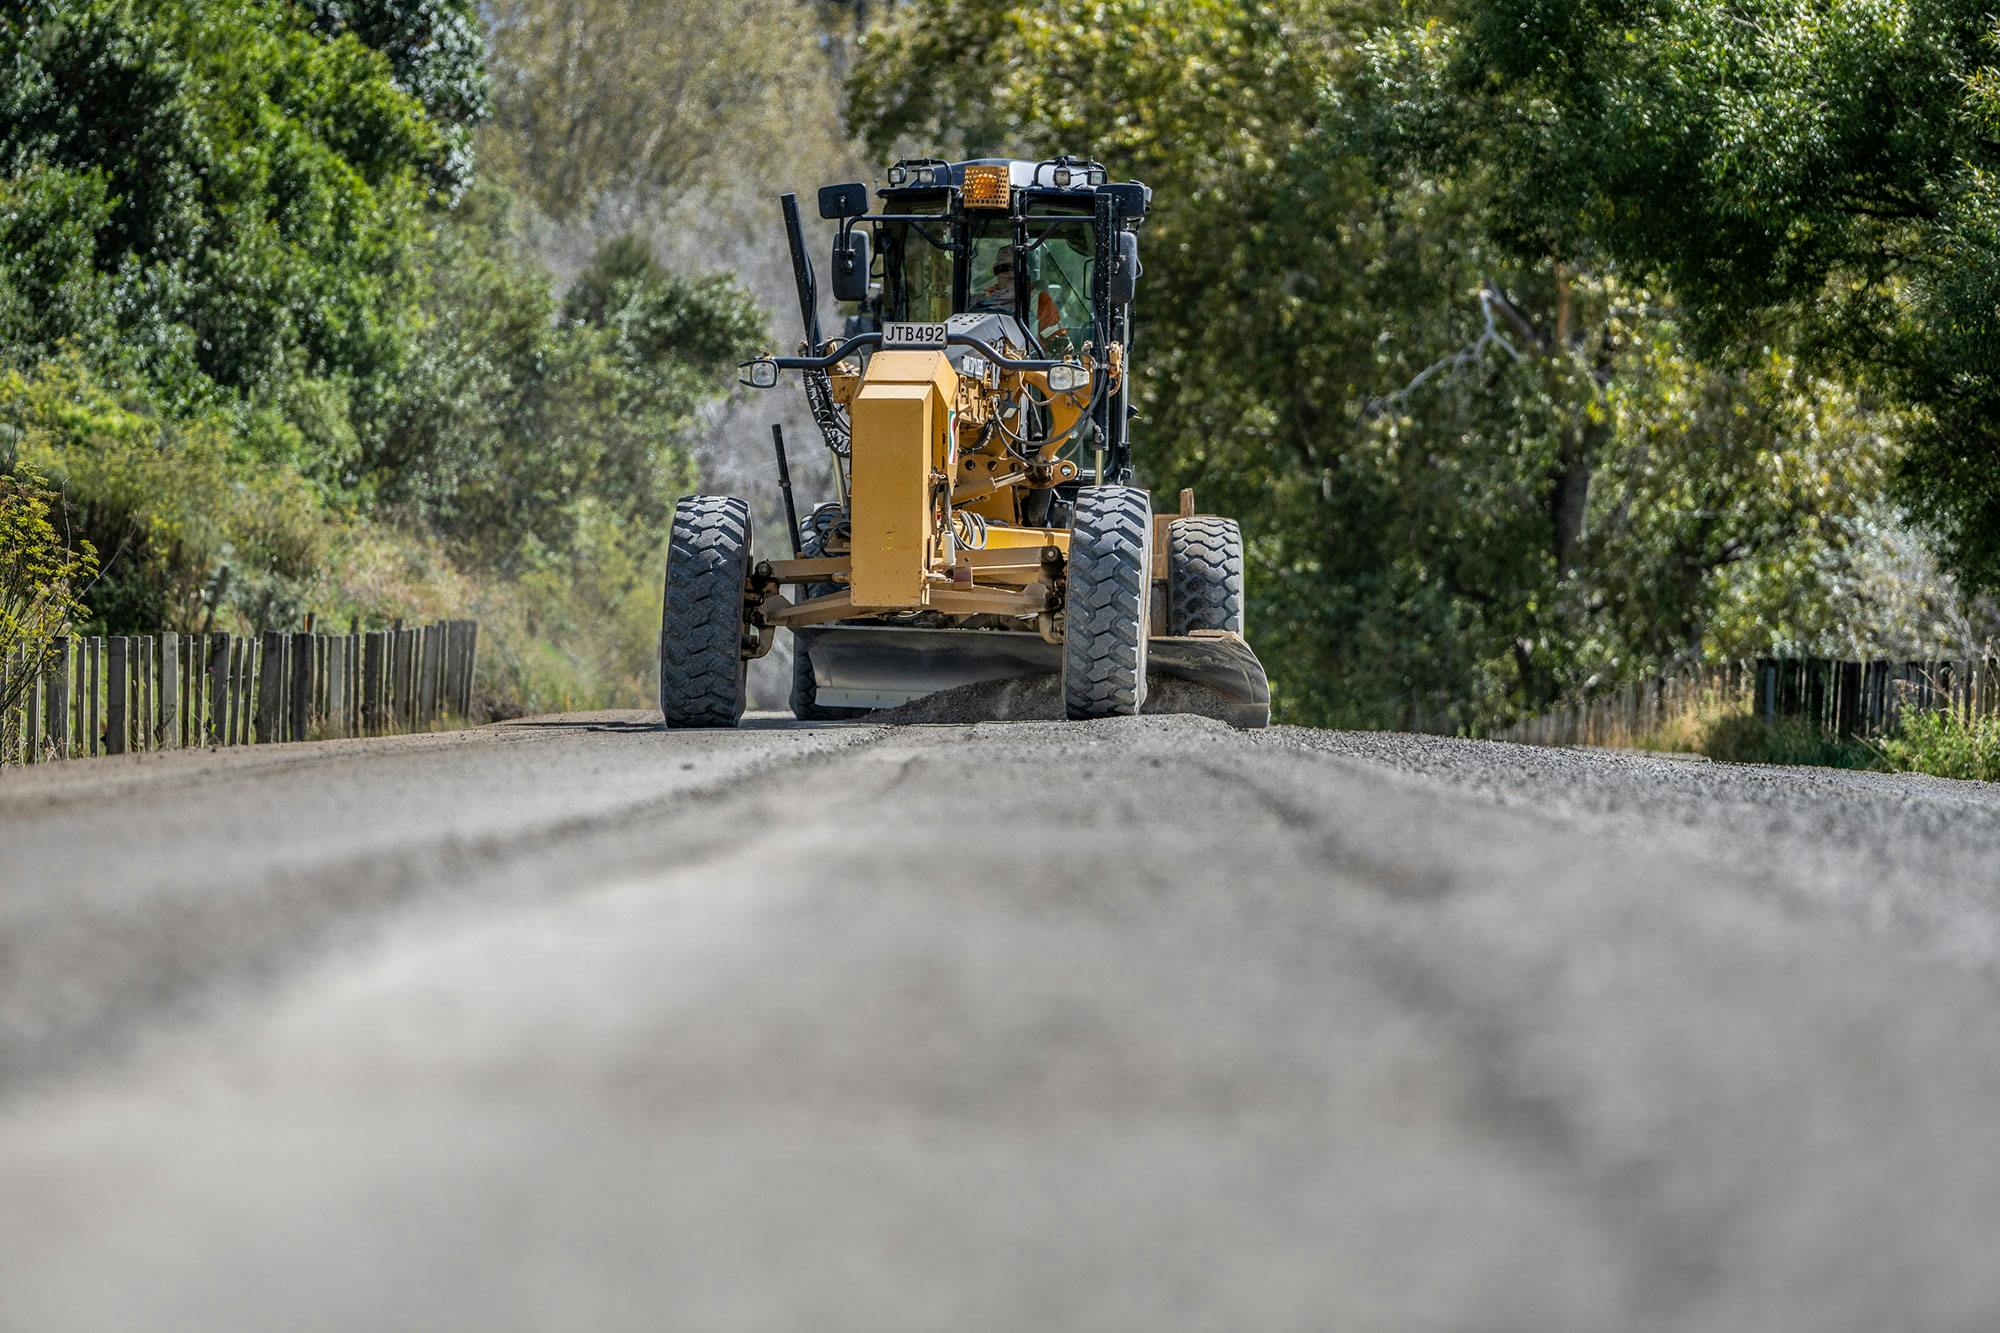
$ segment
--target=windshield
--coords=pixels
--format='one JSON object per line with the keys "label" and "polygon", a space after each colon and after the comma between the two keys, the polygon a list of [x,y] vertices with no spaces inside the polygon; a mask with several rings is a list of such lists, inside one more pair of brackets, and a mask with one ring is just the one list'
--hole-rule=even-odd
{"label": "windshield", "polygon": [[1011,222],[999,218],[974,224],[969,231],[967,310],[1012,314],[1028,327],[1045,351],[1069,355],[1090,340],[1090,285],[1094,259],[1091,218],[1080,216],[1073,220],[1031,223],[1025,262],[1017,262]]}
{"label": "windshield", "polygon": [[944,246],[951,236],[950,220],[890,223],[883,228],[884,318],[937,322],[960,311],[1004,313],[1019,318],[1046,352],[1071,356],[1096,339],[1091,319],[1091,285],[1094,262],[1092,218],[1081,214],[1073,218],[1029,221],[1026,256],[1015,254],[1013,223],[1003,216],[971,218],[963,233],[966,249],[962,304],[954,301],[953,253]]}

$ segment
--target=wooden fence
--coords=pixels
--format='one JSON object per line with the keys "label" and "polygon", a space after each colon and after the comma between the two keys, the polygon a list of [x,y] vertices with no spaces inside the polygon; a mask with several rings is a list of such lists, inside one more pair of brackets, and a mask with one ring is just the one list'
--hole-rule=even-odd
{"label": "wooden fence", "polygon": [[0,711],[0,763],[32,762],[143,750],[272,743],[428,730],[447,717],[466,718],[470,712],[478,633],[477,621],[452,620],[419,627],[340,634],[274,631],[242,636],[220,633],[58,638],[44,662],[32,662],[19,652],[0,664],[0,703],[16,700]]}
{"label": "wooden fence", "polygon": [[1495,739],[1538,745],[1585,745],[1623,748],[1633,746],[1657,732],[1666,722],[1711,697],[1725,707],[1749,708],[1756,674],[1747,663],[1729,663],[1631,683],[1574,700],[1494,733]]}
{"label": "wooden fence", "polygon": [[2000,661],[1990,658],[1863,662],[1810,658],[1765,658],[1698,668],[1672,676],[1634,683],[1569,703],[1495,733],[1496,739],[1532,744],[1630,746],[1656,734],[1667,721],[1700,703],[1771,719],[1799,719],[1829,735],[1848,739],[1893,732],[1905,711],[1948,711],[1968,720],[2000,714]]}

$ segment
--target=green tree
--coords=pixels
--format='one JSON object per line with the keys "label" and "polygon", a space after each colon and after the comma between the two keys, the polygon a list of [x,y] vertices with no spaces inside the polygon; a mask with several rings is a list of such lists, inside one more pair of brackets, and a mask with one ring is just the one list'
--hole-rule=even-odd
{"label": "green tree", "polygon": [[394,358],[409,330],[400,290],[422,237],[423,169],[448,151],[439,129],[393,81],[387,60],[351,36],[323,40],[276,0],[225,6],[172,0],[145,6],[125,0],[41,0],[0,13],[0,60],[11,76],[0,88],[0,173],[32,212],[9,230],[54,237],[25,258],[0,257],[0,285],[14,289],[12,360],[23,362],[79,337],[101,358],[126,362],[192,404],[216,387],[248,394],[295,375],[364,377]]}
{"label": "green tree", "polygon": [[1756,0],[1725,5],[1711,0],[1455,0],[1386,43],[1403,57],[1385,64],[1405,139],[1443,166],[1473,161],[1491,165],[1506,232],[1525,250],[1605,257],[1659,275],[1685,308],[1693,332],[1710,351],[1792,345],[1818,365],[1893,394],[1911,415],[1911,444],[1902,473],[1902,496],[1945,534],[1951,559],[1975,585],[2000,586],[2000,285],[2000,59],[1990,7],[1965,0]]}
{"label": "green tree", "polygon": [[348,32],[388,58],[397,85],[417,99],[432,121],[443,128],[447,153],[426,165],[434,181],[456,197],[472,180],[472,131],[490,111],[484,58],[485,33],[474,0],[302,0],[317,32],[332,38]]}
{"label": "green tree", "polygon": [[686,280],[662,270],[641,241],[618,237],[600,250],[563,303],[553,295],[551,275],[511,244],[509,199],[492,187],[477,187],[452,225],[441,233],[425,286],[426,332],[369,422],[366,465],[384,501],[412,506],[441,531],[498,568],[514,570],[537,553],[570,548],[582,501],[595,498],[631,527],[634,540],[652,547],[675,496],[691,482],[686,438],[729,366],[751,353],[761,335],[762,315],[739,288],[720,278]]}

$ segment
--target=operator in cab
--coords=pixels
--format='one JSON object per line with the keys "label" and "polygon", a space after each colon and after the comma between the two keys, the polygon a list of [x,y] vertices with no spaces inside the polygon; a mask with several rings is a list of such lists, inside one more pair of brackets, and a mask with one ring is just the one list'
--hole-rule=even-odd
{"label": "operator in cab", "polygon": [[[1004,248],[996,253],[989,282],[972,297],[971,312],[1015,315],[1014,285],[1015,259],[1010,249]],[[1051,354],[1067,356],[1072,353],[1072,342],[1053,298],[1044,286],[1036,285],[1031,296],[1035,311],[1035,332],[1044,349]]]}

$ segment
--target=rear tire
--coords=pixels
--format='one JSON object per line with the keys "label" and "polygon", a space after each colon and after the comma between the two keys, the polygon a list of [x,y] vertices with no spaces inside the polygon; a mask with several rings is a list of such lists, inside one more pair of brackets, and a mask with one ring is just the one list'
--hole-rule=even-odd
{"label": "rear tire", "polygon": [[1072,720],[1137,715],[1147,697],[1146,656],[1152,557],[1150,498],[1145,491],[1134,487],[1102,486],[1081,490],[1074,509],[1068,565],[1062,681],[1066,716]]}
{"label": "rear tire", "polygon": [[747,503],[734,497],[690,496],[679,501],[674,512],[665,580],[665,602],[660,643],[660,704],[667,728],[735,727],[745,709],[748,662],[742,651],[747,631],[745,598],[751,561],[751,530]]}
{"label": "rear tire", "polygon": [[1244,634],[1244,560],[1241,534],[1236,521],[1215,516],[1175,519],[1168,528],[1168,580],[1167,635],[1182,636],[1198,630],[1218,630]]}

